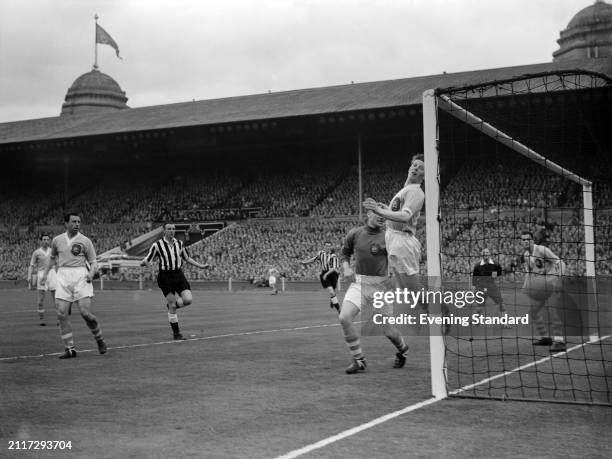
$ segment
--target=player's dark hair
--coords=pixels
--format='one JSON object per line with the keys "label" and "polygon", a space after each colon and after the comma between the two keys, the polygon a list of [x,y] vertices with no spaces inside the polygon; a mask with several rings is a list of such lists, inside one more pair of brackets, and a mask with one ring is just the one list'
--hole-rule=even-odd
{"label": "player's dark hair", "polygon": [[50,235],[47,233],[43,233],[41,234],[39,239],[41,240],[45,237],[49,237],[50,239]]}
{"label": "player's dark hair", "polygon": [[528,235],[529,235],[532,240],[534,239],[533,233],[529,231],[525,230],[526,231],[522,231],[521,236]]}
{"label": "player's dark hair", "polygon": [[64,222],[67,223],[70,221],[70,217],[73,216],[75,216],[80,217],[79,213],[73,212],[71,212],[64,215]]}
{"label": "player's dark hair", "polygon": [[415,160],[419,160],[424,162],[424,154],[417,154],[413,156],[411,160],[411,165]]}

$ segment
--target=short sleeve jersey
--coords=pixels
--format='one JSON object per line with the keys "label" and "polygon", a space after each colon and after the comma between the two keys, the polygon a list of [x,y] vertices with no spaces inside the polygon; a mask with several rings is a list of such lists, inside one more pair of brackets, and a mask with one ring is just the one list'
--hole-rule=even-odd
{"label": "short sleeve jersey", "polygon": [[526,268],[528,273],[544,275],[542,274],[562,274],[564,270],[564,265],[562,262],[556,263],[558,259],[550,249],[542,245],[534,244],[533,250],[532,252],[526,251],[525,254]]}
{"label": "short sleeve jersey", "polygon": [[68,233],[63,233],[54,238],[51,245],[51,255],[57,257],[57,267],[86,267],[95,261],[96,255],[94,247],[90,239],[78,232],[73,238],[69,238]]}
{"label": "short sleeve jersey", "polygon": [[418,221],[424,202],[424,193],[421,188],[420,184],[408,184],[395,195],[390,204],[390,211],[406,211],[410,213],[411,217],[408,223],[395,222],[388,220],[387,225],[388,228],[399,231],[410,231],[414,235],[416,235],[416,229]]}
{"label": "short sleeve jersey", "polygon": [[46,250],[40,247],[34,251],[32,255],[30,265],[34,270],[39,271],[45,269],[51,254],[51,249],[49,246]]}
{"label": "short sleeve jersey", "polygon": [[387,252],[386,248],[384,231],[380,230],[373,230],[366,225],[351,230],[347,235],[342,250],[342,261],[349,262],[352,255],[355,255],[355,273],[360,275],[375,276],[386,276],[388,272]]}

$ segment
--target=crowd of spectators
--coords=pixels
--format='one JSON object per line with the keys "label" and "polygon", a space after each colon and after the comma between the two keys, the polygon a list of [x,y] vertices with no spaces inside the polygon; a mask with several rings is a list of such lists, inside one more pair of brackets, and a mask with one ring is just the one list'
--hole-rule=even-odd
{"label": "crowd of spectators", "polygon": [[341,249],[343,238],[349,229],[357,225],[357,219],[332,219],[291,218],[279,220],[252,220],[231,225],[189,248],[192,257],[211,263],[212,269],[206,271],[187,268],[187,275],[192,279],[226,280],[230,278],[245,280],[256,283],[265,277],[269,268],[275,267],[289,280],[313,279],[317,277],[320,269],[316,264],[305,266],[299,262],[312,256],[322,249],[325,241],[330,240],[338,253]]}
{"label": "crowd of spectators", "polygon": [[[267,168],[237,172],[220,168],[208,170],[195,168],[179,174],[154,168],[137,174],[127,170],[109,170],[93,181],[76,180],[66,204],[81,213],[84,233],[92,239],[99,253],[117,247],[124,247],[129,241],[166,221],[185,222],[215,220],[235,221],[227,228],[191,246],[194,257],[209,261],[213,268],[209,271],[188,269],[189,278],[200,280],[244,279],[255,282],[264,277],[268,268],[274,266],[290,280],[316,278],[316,266],[302,267],[298,261],[317,252],[328,238],[339,251],[345,232],[357,223],[359,208],[357,171],[355,167],[342,168],[339,164],[312,164],[305,174],[306,165],[289,166],[290,160]],[[534,229],[536,220],[547,210],[563,207],[571,217],[551,220],[548,237],[550,248],[568,262],[569,274],[583,274],[585,270],[580,188],[559,177],[543,171],[541,167],[518,159],[485,162],[468,159],[442,191],[442,244],[444,272],[455,277],[468,277],[482,247],[487,246],[509,274],[518,269],[517,257],[522,251],[519,240],[520,232],[527,228]],[[66,199],[58,188],[42,183],[0,188],[0,257],[1,279],[24,278],[31,251],[37,247],[39,234],[52,224],[51,234],[62,232],[61,219]],[[612,213],[612,184],[598,181],[594,188],[596,227],[596,273],[612,275]],[[381,161],[375,164],[364,164],[363,195],[387,203],[404,184],[406,172],[402,162]],[[425,247],[425,236],[422,226],[417,235]]]}
{"label": "crowd of spectators", "polygon": [[[395,193],[403,187],[406,179],[407,169],[400,163],[392,163],[382,162],[364,169],[362,176],[363,197],[371,197],[388,205]],[[312,209],[311,215],[322,217],[332,217],[344,215],[359,215],[359,192],[358,171],[356,165],[350,169],[348,174],[331,193],[321,200],[319,204]]]}
{"label": "crowd of spectators", "polygon": [[444,207],[457,210],[494,209],[499,211],[507,209],[555,208],[564,206],[568,189],[572,189],[572,182],[559,176],[532,162],[521,158],[486,160],[481,161],[476,158],[464,162],[445,189],[441,200]]}

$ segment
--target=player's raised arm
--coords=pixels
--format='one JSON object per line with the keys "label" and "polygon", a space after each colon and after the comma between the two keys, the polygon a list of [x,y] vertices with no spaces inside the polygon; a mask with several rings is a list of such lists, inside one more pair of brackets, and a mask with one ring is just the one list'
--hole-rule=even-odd
{"label": "player's raised arm", "polygon": [[395,211],[391,210],[387,206],[377,202],[371,198],[367,198],[363,203],[364,209],[373,211],[376,214],[388,220],[405,224],[410,222],[415,211],[413,208],[422,207],[422,200],[415,198],[412,204],[407,203],[407,206],[402,209]]}

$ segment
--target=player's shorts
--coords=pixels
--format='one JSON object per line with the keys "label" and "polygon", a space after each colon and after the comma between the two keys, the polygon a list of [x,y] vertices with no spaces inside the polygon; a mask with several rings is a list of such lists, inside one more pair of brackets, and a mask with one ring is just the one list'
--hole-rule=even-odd
{"label": "player's shorts", "polygon": [[92,282],[87,282],[86,277],[89,271],[84,267],[60,267],[57,272],[56,281],[57,279],[55,298],[64,300],[70,302],[77,301],[83,298],[94,297]]}
{"label": "player's shorts", "polygon": [[160,270],[157,279],[157,283],[163,294],[165,296],[171,293],[179,293],[179,294],[185,290],[191,290],[190,284],[185,277],[182,269],[176,270]]}
{"label": "player's shorts", "polygon": [[37,280],[36,284],[37,286],[37,290],[48,291],[55,291],[57,287],[57,278],[55,268],[51,268],[48,273],[47,278],[45,285],[41,285],[41,281],[44,273],[44,269],[37,272]]}
{"label": "player's shorts", "polygon": [[389,272],[395,271],[410,275],[419,274],[419,268],[421,257],[421,245],[417,238],[412,233],[395,230],[387,228],[385,235],[385,240],[388,257]]}
{"label": "player's shorts", "polygon": [[274,286],[276,283],[276,277],[274,276],[270,276],[268,280],[270,286]]}
{"label": "player's shorts", "polygon": [[373,308],[374,296],[375,292],[382,292],[386,290],[384,282],[387,278],[387,276],[370,276],[356,275],[356,281],[350,284],[343,301],[352,303],[354,305],[360,310],[364,307],[369,308]]}
{"label": "player's shorts", "polygon": [[485,301],[488,296],[498,305],[502,303],[502,298],[500,290],[497,284],[492,283],[490,284],[484,284],[478,287],[478,291],[483,292],[483,294]]}
{"label": "player's shorts", "polygon": [[323,288],[331,287],[335,289],[337,288],[338,281],[339,275],[338,273],[334,271],[329,274],[325,280],[324,277],[325,272],[320,273],[320,281]]}
{"label": "player's shorts", "polygon": [[557,283],[559,280],[557,276],[538,274],[527,274],[523,287],[523,291],[530,298],[537,301],[547,301],[558,289]]}

